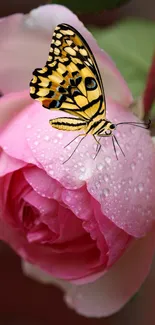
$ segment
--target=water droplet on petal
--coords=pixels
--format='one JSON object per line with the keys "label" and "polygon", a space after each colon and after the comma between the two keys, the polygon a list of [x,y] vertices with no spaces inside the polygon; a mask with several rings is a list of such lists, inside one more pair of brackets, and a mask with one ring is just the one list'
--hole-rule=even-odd
{"label": "water droplet on petal", "polygon": [[98,166],[97,164],[97,168],[100,172],[102,170],[104,166],[102,165],[104,164],[99,164]]}
{"label": "water droplet on petal", "polygon": [[108,165],[110,165],[111,161],[111,158],[107,156],[106,158],[105,156],[105,160]]}
{"label": "water droplet on petal", "polygon": [[128,179],[128,183],[131,184],[133,180],[130,176]]}
{"label": "water droplet on petal", "polygon": [[108,188],[106,188],[103,190],[103,194],[107,197],[110,193],[110,192]]}
{"label": "water droplet on petal", "polygon": [[139,158],[142,158],[142,151],[140,150],[139,149],[138,153],[137,153]]}
{"label": "water droplet on petal", "polygon": [[135,170],[136,165],[133,161],[131,164],[131,169],[134,170]]}
{"label": "water droplet on petal", "polygon": [[121,184],[119,182],[117,185],[119,189],[121,188]]}
{"label": "water droplet on petal", "polygon": [[138,186],[139,193],[140,192],[142,192],[144,188],[144,184],[143,183],[139,183]]}
{"label": "water droplet on petal", "polygon": [[71,197],[70,196],[66,196],[65,199],[66,202],[70,202],[71,201]]}
{"label": "water droplet on petal", "polygon": [[108,182],[109,181],[109,177],[106,173],[104,176],[105,177],[103,177],[105,182]]}
{"label": "water droplet on petal", "polygon": [[61,139],[63,136],[63,134],[62,133],[58,133],[57,136],[57,137]]}
{"label": "water droplet on petal", "polygon": [[29,129],[32,127],[31,124],[28,124],[27,127]]}
{"label": "water droplet on petal", "polygon": [[47,134],[44,138],[45,141],[49,141],[50,139],[50,138]]}
{"label": "water droplet on petal", "polygon": [[40,143],[37,141],[35,141],[34,144],[36,146]]}

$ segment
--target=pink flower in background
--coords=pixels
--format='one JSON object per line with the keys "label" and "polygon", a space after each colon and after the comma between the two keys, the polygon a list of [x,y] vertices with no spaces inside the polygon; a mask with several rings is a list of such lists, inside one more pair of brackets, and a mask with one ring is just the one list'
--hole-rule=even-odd
{"label": "pink flower in background", "polygon": [[[12,93],[0,99],[1,128],[0,133],[0,207],[1,211],[0,232],[0,238],[9,243],[23,259],[38,266],[53,276],[64,280],[54,280],[67,291],[66,300],[69,305],[80,313],[90,316],[105,316],[117,311],[138,289],[144,280],[148,272],[154,250],[154,235],[153,228],[155,216],[155,205],[154,201],[155,187],[155,152],[151,138],[147,130],[124,125],[119,128],[117,134],[121,146],[126,154],[125,158],[118,152],[119,160],[116,159],[112,144],[110,139],[103,139],[103,147],[96,159],[92,159],[96,146],[92,137],[88,136],[83,142],[72,158],[64,166],[62,163],[74,149],[74,143],[64,149],[65,145],[71,141],[76,134],[71,132],[61,132],[52,128],[47,121],[52,118],[63,114],[46,110],[39,104],[31,100],[28,91],[21,91],[28,86],[34,68],[43,66],[46,60],[53,28],[60,22],[66,22],[77,28],[87,40],[95,55],[101,70],[101,75],[104,71],[104,81],[107,100],[107,117],[113,121],[128,121],[136,119],[127,108],[133,99],[123,79],[108,56],[98,48],[97,44],[90,34],[69,10],[61,6],[49,5],[34,10],[27,16],[17,15],[1,20],[0,25],[3,30],[0,46],[0,88],[4,93],[20,90],[21,92]],[[25,264],[26,273],[33,272],[33,267],[29,264]],[[126,254],[119,260],[127,248]],[[39,277],[44,278],[40,272]]]}

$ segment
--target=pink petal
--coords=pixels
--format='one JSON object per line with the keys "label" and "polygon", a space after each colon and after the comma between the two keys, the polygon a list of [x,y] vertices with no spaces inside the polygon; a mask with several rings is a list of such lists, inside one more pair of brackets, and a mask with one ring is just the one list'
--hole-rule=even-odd
{"label": "pink petal", "polygon": [[61,280],[54,278],[50,275],[36,266],[29,263],[23,260],[22,261],[22,269],[25,275],[33,279],[34,280],[38,281],[44,284],[54,284],[56,285],[62,289],[62,287],[65,289],[67,289],[71,287],[72,286],[69,282]]}
{"label": "pink petal", "polygon": [[[23,89],[28,87],[31,78],[32,72],[35,68],[43,67],[47,58],[53,31],[56,25],[63,22],[69,24],[77,29],[85,37],[93,52],[96,58],[102,73],[104,73],[104,83],[106,95],[110,96],[125,105],[128,106],[132,99],[131,94],[124,80],[118,71],[115,65],[106,53],[99,48],[95,40],[90,33],[70,10],[63,6],[55,5],[45,5],[33,10],[27,15],[16,14],[8,17],[0,21],[2,33],[0,39],[0,59],[1,63],[0,74],[0,90],[5,93],[11,91],[23,90]],[[14,82],[14,77],[16,74],[16,82]]]}
{"label": "pink petal", "polygon": [[[119,143],[125,154],[125,159],[117,146],[118,161],[116,158],[112,143],[111,138],[101,140],[102,149],[96,159],[91,159],[95,154],[96,144],[92,136],[88,135],[83,141],[70,160],[66,163],[62,164],[71,154],[78,142],[73,142],[69,147],[63,148],[79,133],[60,131],[54,129],[47,123],[49,119],[58,116],[62,116],[62,113],[56,112],[45,111],[38,105],[36,118],[33,120],[31,129],[27,129],[27,136],[29,139],[29,145],[37,161],[41,164],[48,174],[61,183],[66,189],[76,189],[86,184],[89,192],[101,205],[103,214],[105,215],[120,228],[129,234],[136,237],[140,237],[150,230],[154,223],[155,215],[155,203],[154,199],[155,191],[155,153],[154,146],[148,131],[144,129],[124,125],[120,125],[116,133]],[[108,118],[114,122],[129,121],[137,121],[136,117],[133,116],[131,112],[125,110],[120,106],[115,104],[111,101],[107,99],[108,113]]]}
{"label": "pink petal", "polygon": [[[29,97],[28,93],[23,92],[21,93],[16,93],[10,94],[5,96],[0,99],[0,118],[1,122],[0,137],[0,145],[5,153],[10,156],[19,160],[23,160],[24,162],[37,164],[37,163],[32,154],[27,144],[27,140],[25,137],[25,129],[31,127],[27,121],[28,118],[27,111],[29,111],[29,105],[32,104],[32,100]],[[32,109],[31,115],[37,113]]]}
{"label": "pink petal", "polygon": [[89,317],[106,317],[116,312],[126,304],[131,297],[133,295],[137,292],[148,274],[154,251],[155,239],[155,234],[154,231],[144,238],[135,242],[128,252],[101,278],[95,282],[90,284],[79,286],[72,285],[68,282],[51,277],[46,273],[37,267],[23,261],[23,270],[26,275],[40,282],[53,284],[61,288],[66,293],[65,300],[68,306],[80,314]]}
{"label": "pink petal", "polygon": [[105,217],[101,211],[101,208],[99,203],[93,199],[94,212],[96,221],[98,222],[99,228],[105,239],[109,250],[108,251],[108,267],[109,267],[115,263],[127,248],[132,239],[133,238],[121,229],[116,226],[115,223],[111,222],[107,217]]}
{"label": "pink petal", "polygon": [[5,175],[21,168],[25,166],[25,163],[21,161],[9,156],[2,150],[0,150],[0,177],[4,176]]}
{"label": "pink petal", "polygon": [[21,93],[9,94],[0,98],[0,128],[8,122],[10,121],[10,119],[14,117],[20,112],[26,108],[26,106],[30,105],[31,102],[32,104],[32,100],[30,97],[29,93],[26,91],[25,91]]}
{"label": "pink petal", "polygon": [[54,199],[58,201],[61,199],[62,186],[57,181],[53,179],[48,175],[46,173],[44,170],[40,169],[37,167],[34,166],[32,167],[25,168],[23,172],[26,180],[37,193],[43,197],[45,197],[49,199]]}
{"label": "pink petal", "polygon": [[116,312],[125,305],[130,298],[134,293],[138,291],[142,283],[145,279],[150,269],[150,265],[153,256],[155,244],[155,232],[153,232],[148,234],[147,237],[137,241],[133,246],[112,268],[109,272],[108,272],[101,278],[94,283],[72,288],[67,294],[65,300],[71,308],[75,309],[78,313],[83,315],[87,317],[103,317],[108,316]]}

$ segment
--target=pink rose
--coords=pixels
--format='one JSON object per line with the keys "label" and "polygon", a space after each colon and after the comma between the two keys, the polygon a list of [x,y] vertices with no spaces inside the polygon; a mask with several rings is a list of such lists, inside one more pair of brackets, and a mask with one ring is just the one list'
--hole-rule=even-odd
{"label": "pink rose", "polygon": [[[71,141],[77,134],[70,132],[61,132],[51,127],[48,122],[51,118],[62,115],[58,112],[45,110],[40,104],[31,100],[28,91],[23,91],[28,85],[32,71],[36,66],[42,67],[46,58],[53,28],[62,21],[69,23],[77,28],[84,36],[92,48],[104,77],[104,81],[107,100],[107,114],[109,119],[113,121],[123,121],[138,120],[126,107],[131,103],[132,98],[127,86],[112,62],[106,54],[99,49],[95,41],[90,34],[69,10],[61,6],[49,5],[34,10],[27,16],[15,15],[0,21],[5,33],[2,37],[0,53],[1,57],[0,87],[4,93],[18,90],[22,92],[6,95],[0,99],[1,124],[0,137],[0,207],[1,211],[0,232],[0,238],[9,243],[23,259],[38,266],[53,276],[64,280],[54,280],[69,291],[66,296],[67,303],[81,313],[90,316],[105,316],[117,311],[138,289],[144,280],[148,272],[154,250],[154,232],[155,204],[154,200],[155,188],[155,174],[154,170],[155,158],[154,146],[148,131],[143,129],[123,125],[118,128],[117,135],[121,146],[126,154],[125,158],[118,152],[119,159],[117,162],[112,145],[111,139],[104,139],[102,149],[96,159],[92,159],[96,146],[92,137],[88,136],[83,142],[72,158],[64,165],[62,163],[74,149],[74,142],[64,150],[65,145]],[[16,83],[11,80],[14,69],[16,74]],[[27,273],[29,266],[33,270],[29,263],[24,265]],[[21,39],[25,39],[23,45],[19,46]],[[125,255],[119,260],[122,254],[128,249]],[[7,34],[7,26],[12,35]],[[34,55],[36,48],[38,56]],[[70,283],[62,281],[67,279]]]}

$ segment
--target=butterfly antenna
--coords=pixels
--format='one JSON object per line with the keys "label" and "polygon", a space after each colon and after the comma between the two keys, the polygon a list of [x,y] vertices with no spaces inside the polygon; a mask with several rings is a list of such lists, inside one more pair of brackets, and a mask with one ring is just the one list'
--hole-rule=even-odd
{"label": "butterfly antenna", "polygon": [[112,137],[112,141],[114,150],[117,160],[118,160],[117,151],[116,153],[116,148],[114,140],[114,134]]}
{"label": "butterfly antenna", "polygon": [[117,139],[115,135],[113,135],[114,138],[121,151],[124,156],[125,156],[125,155]]}
{"label": "butterfly antenna", "polygon": [[[81,139],[80,139],[79,143],[77,145],[70,156],[69,157],[69,158],[62,163],[65,164],[73,155],[79,146],[81,142],[82,142],[86,135]],[[76,136],[76,138],[77,138],[77,137]],[[75,139],[74,138],[74,140],[75,140]],[[71,142],[72,142],[72,141],[71,140]]]}
{"label": "butterfly antenna", "polygon": [[136,126],[142,128],[149,129],[151,124],[151,120],[150,119],[147,123],[143,122],[145,123],[141,122],[121,122],[115,125],[117,126],[123,124],[121,125],[126,124]]}

